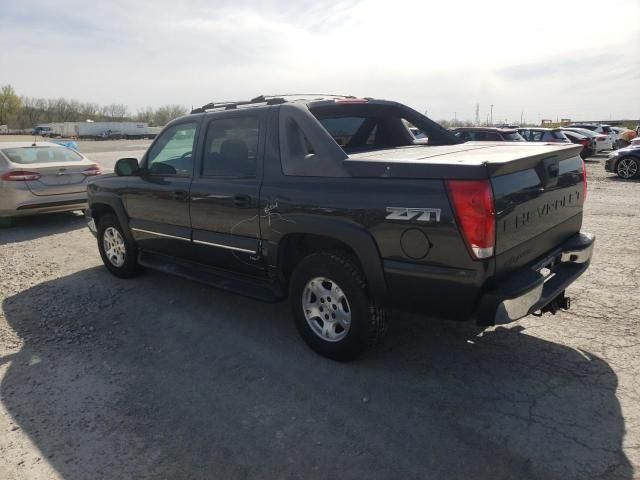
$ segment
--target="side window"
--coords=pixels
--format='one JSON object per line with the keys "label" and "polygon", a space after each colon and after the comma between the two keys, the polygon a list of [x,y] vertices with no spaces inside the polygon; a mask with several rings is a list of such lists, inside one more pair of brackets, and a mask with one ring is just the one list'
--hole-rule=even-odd
{"label": "side window", "polygon": [[195,143],[197,124],[193,122],[175,125],[164,131],[150,149],[147,158],[147,168],[151,174],[168,175],[176,175],[183,176],[192,174],[193,164],[193,151]]}
{"label": "side window", "polygon": [[502,136],[498,133],[494,132],[486,132],[486,140],[489,141],[501,141],[503,140]]}
{"label": "side window", "polygon": [[202,169],[202,176],[255,177],[257,173],[259,129],[259,118],[247,116],[216,120],[212,120],[208,125],[207,130]]}
{"label": "side window", "polygon": [[484,141],[488,140],[486,132],[479,131],[477,132],[471,132],[472,138],[475,141]]}
{"label": "side window", "polygon": [[543,141],[543,139],[545,132],[537,131],[533,132],[532,133],[532,141],[537,141],[535,142]]}

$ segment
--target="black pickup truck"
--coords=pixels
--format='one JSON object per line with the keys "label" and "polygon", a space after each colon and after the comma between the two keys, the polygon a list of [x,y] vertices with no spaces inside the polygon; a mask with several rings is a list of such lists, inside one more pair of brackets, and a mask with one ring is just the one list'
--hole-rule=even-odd
{"label": "black pickup truck", "polygon": [[[284,96],[261,97],[245,102],[212,103],[166,125],[141,160],[123,158],[115,165],[115,175],[103,175],[88,185],[88,226],[97,235],[99,251],[108,270],[120,277],[132,277],[146,267],[172,273],[265,301],[289,299],[297,328],[306,342],[319,353],[341,361],[357,357],[381,336],[390,307],[420,311],[434,317],[473,321],[486,326],[511,322],[529,314],[570,308],[565,289],[587,269],[592,256],[594,236],[580,232],[587,184],[579,146],[535,143],[462,143],[439,125],[409,107],[391,101],[335,96],[308,99]],[[417,129],[425,136],[417,140],[411,132]]]}

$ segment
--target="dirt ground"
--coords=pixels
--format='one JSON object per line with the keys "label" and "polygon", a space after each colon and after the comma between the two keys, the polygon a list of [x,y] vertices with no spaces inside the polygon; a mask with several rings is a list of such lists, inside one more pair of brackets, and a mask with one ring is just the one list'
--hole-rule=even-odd
{"label": "dirt ground", "polygon": [[65,214],[26,219],[0,232],[0,479],[317,479],[637,479],[640,466],[640,335],[640,251],[637,247],[640,230],[640,182],[623,182],[604,172],[601,157],[588,163],[590,189],[583,229],[598,235],[596,254],[588,273],[571,288],[573,310],[553,316],[532,317],[480,334],[470,326],[398,314],[383,345],[358,362],[343,365],[316,356],[297,336],[285,304],[265,305],[152,271],[130,281],[113,278],[101,265],[95,242],[79,215]]}

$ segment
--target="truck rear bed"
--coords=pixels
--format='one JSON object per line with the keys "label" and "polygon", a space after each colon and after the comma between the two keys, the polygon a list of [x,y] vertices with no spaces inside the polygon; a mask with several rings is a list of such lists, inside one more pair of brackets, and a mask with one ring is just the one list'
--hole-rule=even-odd
{"label": "truck rear bed", "polygon": [[540,257],[580,231],[585,190],[583,162],[579,155],[581,147],[572,145],[513,143],[470,143],[434,147],[414,146],[353,154],[344,162],[350,174],[356,177],[462,180],[490,180],[494,198],[496,235],[494,260],[496,279]]}

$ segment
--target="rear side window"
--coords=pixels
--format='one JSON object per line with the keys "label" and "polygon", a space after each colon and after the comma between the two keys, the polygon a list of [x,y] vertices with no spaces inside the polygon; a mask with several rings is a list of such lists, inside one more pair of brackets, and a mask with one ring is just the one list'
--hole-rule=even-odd
{"label": "rear side window", "polygon": [[562,131],[551,131],[550,133],[553,139],[565,140],[567,139],[565,135]]}
{"label": "rear side window", "polygon": [[205,147],[201,174],[205,176],[250,177],[255,177],[257,173],[258,157],[259,125],[259,118],[248,116],[216,120],[212,120],[207,128]]}
{"label": "rear side window", "polygon": [[73,150],[63,147],[25,147],[23,148],[17,148],[3,149],[2,152],[8,157],[11,162],[19,164],[59,163],[76,162],[82,161],[83,157]]}

